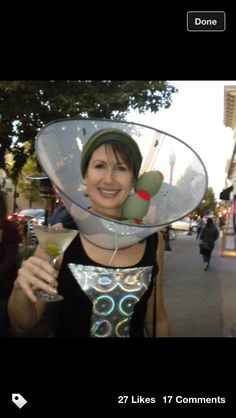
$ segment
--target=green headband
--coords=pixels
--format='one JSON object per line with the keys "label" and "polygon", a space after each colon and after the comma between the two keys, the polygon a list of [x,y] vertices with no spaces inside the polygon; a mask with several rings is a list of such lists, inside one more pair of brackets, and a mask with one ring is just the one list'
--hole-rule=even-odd
{"label": "green headband", "polygon": [[84,177],[85,173],[86,166],[92,153],[101,145],[109,141],[115,141],[125,145],[129,148],[133,157],[134,177],[138,179],[138,176],[142,161],[142,156],[138,146],[135,140],[129,135],[125,132],[121,130],[113,128],[105,128],[94,133],[85,144],[82,151],[81,158],[81,164],[80,164],[82,176]]}

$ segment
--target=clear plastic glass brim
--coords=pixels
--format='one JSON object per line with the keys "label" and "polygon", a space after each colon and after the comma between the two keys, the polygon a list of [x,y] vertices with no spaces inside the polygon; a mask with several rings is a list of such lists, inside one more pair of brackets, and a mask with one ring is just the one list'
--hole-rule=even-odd
{"label": "clear plastic glass brim", "polygon": [[[180,139],[152,127],[130,122],[122,122],[100,119],[69,119],[56,120],[48,124],[36,135],[36,155],[41,165],[53,184],[58,188],[59,194],[68,210],[78,226],[80,231],[87,240],[100,247],[109,249],[122,248],[129,246],[143,239],[167,225],[187,215],[195,209],[202,200],[207,188],[208,181],[206,169],[201,159],[195,151]],[[142,154],[143,158],[140,174],[158,169],[164,176],[164,180],[158,193],[151,198],[150,207],[141,224],[135,225],[117,221],[93,213],[89,210],[90,204],[90,198],[85,196],[80,167],[81,154],[83,146],[89,139],[94,132],[106,128],[116,128],[127,132],[137,143]]]}

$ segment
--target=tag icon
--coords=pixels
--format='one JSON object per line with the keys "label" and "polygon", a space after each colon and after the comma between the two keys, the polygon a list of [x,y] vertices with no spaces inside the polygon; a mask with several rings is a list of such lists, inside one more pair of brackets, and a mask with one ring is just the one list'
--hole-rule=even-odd
{"label": "tag icon", "polygon": [[24,400],[24,397],[18,393],[13,393],[12,396],[12,401],[17,407],[21,409],[27,402],[25,398]]}

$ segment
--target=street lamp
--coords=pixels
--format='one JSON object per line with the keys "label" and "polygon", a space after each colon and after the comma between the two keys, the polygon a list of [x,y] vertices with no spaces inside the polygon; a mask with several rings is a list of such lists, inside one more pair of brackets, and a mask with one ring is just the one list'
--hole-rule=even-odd
{"label": "street lamp", "polygon": [[170,185],[172,185],[173,179],[173,173],[174,167],[176,160],[176,156],[174,152],[172,151],[169,157],[170,167],[170,182],[169,180]]}

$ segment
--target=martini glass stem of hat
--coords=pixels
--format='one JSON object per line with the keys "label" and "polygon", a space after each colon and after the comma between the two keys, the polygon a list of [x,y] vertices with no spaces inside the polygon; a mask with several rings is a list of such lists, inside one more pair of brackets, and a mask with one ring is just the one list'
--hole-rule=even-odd
{"label": "martini glass stem of hat", "polygon": [[[64,229],[55,229],[51,227],[47,226],[40,225],[36,225],[34,228],[37,238],[39,244],[45,252],[49,257],[50,264],[54,265],[57,256],[63,253],[78,233],[77,230],[62,228]],[[36,296],[41,300],[47,302],[56,302],[62,300],[63,296],[56,294],[50,294],[40,289],[35,291]]]}
{"label": "martini glass stem of hat", "polygon": [[115,231],[114,236],[114,238],[115,248],[109,261],[109,265],[113,265],[112,264],[115,258],[119,248],[118,247],[118,243],[117,234]]}

